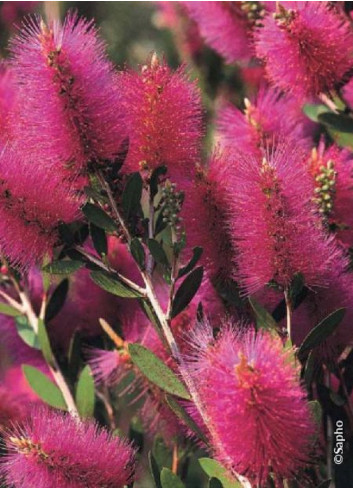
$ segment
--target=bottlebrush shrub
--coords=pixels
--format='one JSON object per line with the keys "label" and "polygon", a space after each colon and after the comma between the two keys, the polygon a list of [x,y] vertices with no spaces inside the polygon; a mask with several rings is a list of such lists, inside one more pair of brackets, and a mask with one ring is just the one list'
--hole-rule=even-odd
{"label": "bottlebrush shrub", "polygon": [[[0,170],[1,174],[0,189],[0,245],[3,253],[8,257],[12,264],[17,265],[24,269],[41,262],[46,255],[51,257],[53,248],[58,243],[58,226],[62,221],[71,222],[78,216],[78,201],[64,184],[53,175],[47,175],[23,161],[20,156],[13,151],[5,149],[0,156]],[[46,195],[42,194],[45,187]]]}
{"label": "bottlebrush shrub", "polygon": [[62,413],[42,409],[32,412],[31,417],[20,427],[13,426],[4,433],[4,441],[9,453],[1,460],[0,472],[5,478],[7,484],[20,487],[123,487],[131,483],[134,469],[134,449],[124,440],[112,435],[92,421],[80,421]]}
{"label": "bottlebrush shrub", "polygon": [[13,81],[13,77],[7,63],[1,61],[0,66],[0,142],[2,146],[6,144],[11,137],[10,132],[9,115],[12,108],[15,102],[16,94]]}
{"label": "bottlebrush shrub", "polygon": [[122,104],[124,108],[129,140],[129,150],[127,158],[123,166],[123,171],[128,172],[137,171],[143,169],[152,170],[161,165],[166,165],[171,174],[192,168],[200,157],[202,130],[201,120],[202,114],[199,91],[195,83],[190,81],[183,66],[174,72],[170,69],[164,61],[160,62],[154,53],[146,65],[142,67],[140,73],[129,70],[118,74],[118,86],[123,98]]}
{"label": "bottlebrush shrub", "polygon": [[215,340],[210,324],[201,325],[191,339],[191,349],[187,360],[202,401],[208,428],[215,457],[230,469],[246,475],[255,486],[267,487],[269,475],[278,478],[290,478],[298,474],[308,461],[314,427],[305,393],[300,385],[298,368],[293,362],[291,350],[284,350],[280,339],[265,332],[254,333],[251,328],[247,331],[240,325],[225,323]]}
{"label": "bottlebrush shrub", "polygon": [[[251,155],[241,155],[229,173],[229,225],[232,233],[234,246],[238,249],[237,263],[238,269],[235,273],[248,295],[258,291],[266,284],[273,283],[287,290],[296,274],[300,273],[304,278],[305,284],[311,286],[326,286],[325,272],[341,254],[333,239],[327,236],[312,204],[313,188],[310,176],[305,170],[303,163],[303,154],[298,148],[278,147],[261,160]],[[300,187],[294,183],[300,181]]]}
{"label": "bottlebrush shrub", "polygon": [[228,152],[235,154],[240,151],[244,153],[263,154],[263,148],[268,148],[277,140],[281,138],[286,140],[293,139],[297,145],[307,149],[312,146],[312,138],[316,126],[306,118],[302,112],[302,107],[295,98],[284,94],[276,90],[262,86],[259,90],[255,102],[250,102],[246,98],[244,112],[229,104],[223,107],[218,113],[217,124],[222,146],[226,148]]}
{"label": "bottlebrush shrub", "polygon": [[[107,160],[114,160],[124,137],[124,127],[119,93],[115,81],[113,66],[105,57],[104,44],[98,37],[94,24],[72,14],[68,14],[62,27],[57,21],[48,26],[38,17],[31,17],[24,23],[20,32],[11,42],[12,69],[16,79],[19,99],[16,120],[18,139],[26,142],[25,154],[35,158],[35,165],[53,168],[57,174],[62,169],[63,175],[70,176],[86,172],[91,165],[98,165]],[[43,101],[45,101],[45,109],[43,112]]]}
{"label": "bottlebrush shrub", "polygon": [[268,79],[282,90],[291,92],[300,97],[313,96],[338,88],[353,67],[352,54],[353,34],[349,23],[337,6],[326,2],[281,2],[275,14],[269,13],[262,22],[262,26],[255,32],[255,39],[256,53],[259,58],[263,59]]}

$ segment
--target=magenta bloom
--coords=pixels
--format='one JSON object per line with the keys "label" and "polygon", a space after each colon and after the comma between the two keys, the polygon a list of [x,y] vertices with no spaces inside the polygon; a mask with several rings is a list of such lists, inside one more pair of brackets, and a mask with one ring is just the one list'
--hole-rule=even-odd
{"label": "magenta bloom", "polygon": [[271,14],[267,15],[263,22],[263,27],[259,28],[255,35],[256,52],[259,57],[264,60],[268,79],[282,90],[292,92],[301,97],[308,95],[316,95],[334,89],[344,82],[346,76],[353,66],[353,31],[348,21],[338,9],[329,2],[283,2],[275,16]]}
{"label": "magenta bloom", "polygon": [[311,437],[314,429],[304,391],[300,386],[298,368],[290,361],[291,351],[284,351],[280,339],[262,331],[256,334],[252,331],[234,333],[234,325],[224,325],[216,341],[210,325],[202,325],[192,339],[192,350],[188,360],[190,369],[204,405],[214,456],[227,467],[249,478],[253,485],[266,488],[270,474],[288,479],[307,463]]}
{"label": "magenta bloom", "polygon": [[284,289],[288,288],[295,275],[299,273],[303,275],[305,283],[309,286],[326,286],[325,273],[332,265],[337,257],[342,255],[332,238],[326,236],[312,202],[313,188],[312,179],[303,166],[303,155],[298,149],[285,146],[278,148],[261,161],[249,155],[240,156],[229,172],[229,225],[232,233],[234,246],[238,249],[237,265],[239,270],[236,274],[245,290],[250,295],[269,283],[273,283]]}
{"label": "magenta bloom", "polygon": [[281,138],[295,140],[296,145],[300,145],[307,149],[312,145],[311,138],[314,132],[315,125],[303,114],[301,106],[294,97],[283,95],[278,91],[262,86],[254,102],[246,101],[244,112],[229,104],[222,108],[218,115],[218,128],[222,145],[232,154],[240,152],[262,154],[261,148],[268,148]]}
{"label": "magenta bloom", "polygon": [[31,416],[21,428],[14,427],[5,434],[5,443],[9,453],[1,460],[0,471],[9,486],[34,488],[41,487],[123,487],[131,483],[134,470],[134,451],[127,442],[111,434],[91,421],[79,421],[66,414],[42,409],[33,411]]}
{"label": "magenta bloom", "polygon": [[251,30],[252,24],[243,5],[244,2],[219,2],[211,1],[207,2],[189,1],[183,2],[186,6],[190,16],[198,25],[201,36],[205,39],[206,43],[221,55],[229,63],[250,58],[252,53],[251,46]]}
{"label": "magenta bloom", "polygon": [[351,153],[346,150],[341,150],[333,144],[330,148],[326,149],[323,141],[318,147],[312,151],[309,163],[309,170],[314,178],[315,184],[315,194],[314,199],[325,222],[330,230],[334,232],[339,240],[345,247],[349,247],[353,245],[353,215],[352,211],[353,201],[353,159]]}
{"label": "magenta bloom", "polygon": [[11,125],[9,121],[10,112],[14,105],[15,101],[15,90],[12,72],[9,68],[8,65],[3,62],[0,65],[0,142],[1,146],[5,145],[11,137],[10,129]]}
{"label": "magenta bloom", "polygon": [[0,156],[0,172],[1,176],[0,187],[0,245],[2,252],[6,255],[13,265],[17,265],[23,268],[27,268],[37,263],[41,264],[43,257],[52,254],[53,247],[58,243],[58,224],[63,221],[70,222],[77,218],[79,203],[68,190],[65,185],[52,175],[39,174],[27,165],[13,151],[5,150]]}
{"label": "magenta bloom", "polygon": [[13,423],[19,423],[24,420],[27,413],[28,407],[28,400],[23,396],[18,395],[18,392],[13,392],[11,388],[3,386],[0,382],[0,431],[7,427]]}
{"label": "magenta bloom", "polygon": [[104,43],[98,38],[96,30],[92,23],[71,14],[66,19],[62,27],[56,22],[47,27],[39,17],[29,19],[11,45],[12,65],[19,90],[19,109],[16,119],[18,127],[18,139],[27,142],[22,149],[23,153],[37,165],[54,168],[57,174],[61,169],[68,174],[77,174],[85,171],[93,164],[102,164],[107,160],[114,160],[124,136],[124,128],[120,107],[120,97],[115,83],[113,65],[105,58]]}
{"label": "magenta bloom", "polygon": [[186,233],[187,251],[196,246],[201,246],[204,251],[200,262],[205,266],[211,281],[218,280],[225,280],[231,276],[231,263],[234,257],[234,249],[231,243],[231,238],[228,225],[227,178],[225,171],[228,163],[228,154],[215,154],[211,158],[208,166],[208,170],[200,168],[196,170],[194,179],[186,181],[181,187],[185,193],[185,198],[181,214]]}
{"label": "magenta bloom", "polygon": [[183,67],[179,68],[176,72],[172,72],[165,62],[160,62],[154,54],[148,65],[143,66],[140,73],[132,71],[121,72],[118,78],[118,85],[123,95],[123,104],[129,136],[129,152],[123,168],[126,172],[137,171],[144,169],[150,170],[162,165],[166,165],[170,173],[184,169],[190,169],[199,158],[202,132],[201,127],[201,118],[202,112],[199,92],[195,83],[189,80]]}

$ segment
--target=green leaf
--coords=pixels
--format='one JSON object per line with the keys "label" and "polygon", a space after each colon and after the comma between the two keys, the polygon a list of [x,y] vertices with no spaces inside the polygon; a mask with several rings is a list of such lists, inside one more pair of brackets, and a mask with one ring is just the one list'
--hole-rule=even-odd
{"label": "green leaf", "polygon": [[92,223],[98,227],[103,229],[109,233],[114,233],[118,229],[117,225],[114,221],[104,210],[99,207],[91,203],[87,203],[82,207],[82,211],[90,223]]}
{"label": "green leaf", "polygon": [[163,361],[162,361],[149,350],[142,345],[133,343],[129,345],[129,352],[133,362],[147,378],[149,380],[164,391],[184,399],[190,400],[190,396],[185,387],[171,369],[165,365]]}
{"label": "green leaf", "polygon": [[134,237],[131,241],[130,246],[130,251],[133,257],[139,266],[142,270],[145,268],[145,252],[143,246],[138,238]]}
{"label": "green leaf", "polygon": [[0,314],[3,314],[7,316],[16,317],[21,315],[21,314],[18,310],[11,306],[7,304],[0,302]]}
{"label": "green leaf", "polygon": [[61,260],[59,261],[55,261],[43,267],[43,271],[55,275],[61,275],[59,274],[68,275],[74,273],[84,265],[84,263],[80,261],[76,260]]}
{"label": "green leaf", "polygon": [[106,235],[104,229],[101,228],[92,223],[90,223],[90,233],[94,247],[97,252],[100,256],[105,256],[107,253],[107,248],[108,248]]}
{"label": "green leaf", "polygon": [[317,361],[312,351],[311,351],[307,357],[304,369],[304,380],[309,390],[310,388],[314,378],[315,372],[315,368]]}
{"label": "green leaf", "polygon": [[159,177],[166,174],[167,172],[167,167],[165,166],[158,166],[153,172],[150,179],[150,195],[152,199],[153,199],[158,192]]}
{"label": "green leaf", "polygon": [[224,488],[239,488],[243,487],[239,482],[239,481],[232,477],[226,469],[218,462],[210,458],[200,458],[199,463],[206,474],[211,478],[217,478],[222,484]]}
{"label": "green leaf", "polygon": [[80,416],[84,418],[93,417],[94,412],[95,400],[95,389],[94,380],[89,366],[86,365],[81,372],[78,381],[76,391],[76,403]]}
{"label": "green leaf", "polygon": [[148,245],[149,250],[152,256],[156,263],[160,264],[166,267],[169,267],[169,264],[168,259],[164,250],[162,246],[159,242],[154,239],[148,239],[147,243]]}
{"label": "green leaf", "polygon": [[69,288],[69,281],[65,277],[58,285],[53,292],[48,303],[46,310],[45,319],[46,324],[55,317],[59,313],[63,306],[65,302]]}
{"label": "green leaf", "polygon": [[184,488],[185,486],[179,477],[175,474],[168,468],[164,467],[161,471],[160,478],[162,488]]}
{"label": "green leaf", "polygon": [[273,331],[278,329],[278,326],[272,315],[260,304],[253,298],[249,298],[249,302],[255,314],[256,318],[256,323],[258,328],[261,329]]}
{"label": "green leaf", "polygon": [[161,484],[159,467],[155,458],[151,450],[148,454],[149,467],[153,478],[156,488],[158,488],[162,487]]}
{"label": "green leaf", "polygon": [[306,104],[305,106],[304,104],[303,110],[304,114],[311,120],[314,122],[319,122],[319,118],[318,120],[319,115],[320,115],[324,113],[329,112],[329,110],[326,105],[321,104],[319,105]]}
{"label": "green leaf", "polygon": [[176,316],[186,308],[191,301],[198,290],[202,282],[203,274],[203,267],[197,267],[188,275],[178,289],[176,293],[173,301],[172,312],[172,319]]}
{"label": "green leaf", "polygon": [[55,365],[55,361],[53,353],[51,347],[49,338],[46,329],[45,325],[43,320],[39,318],[38,321],[38,338],[40,347],[43,355],[46,361],[50,366],[54,367]]}
{"label": "green leaf", "polygon": [[193,250],[193,255],[191,259],[188,264],[184,267],[180,268],[178,275],[178,279],[179,278],[185,275],[191,271],[195,266],[201,257],[203,252],[203,248],[199,247],[194,247]]}
{"label": "green leaf", "polygon": [[141,201],[143,187],[143,183],[142,178],[139,172],[131,174],[128,180],[122,196],[122,204],[124,211],[124,213],[127,220],[133,215],[139,212],[141,207],[140,203]]}
{"label": "green leaf", "polygon": [[31,347],[36,349],[40,349],[39,343],[38,336],[30,325],[26,316],[18,316],[15,320],[17,331],[19,335],[25,343]]}
{"label": "green leaf", "polygon": [[313,401],[309,401],[309,408],[311,413],[314,420],[317,425],[321,425],[322,417],[322,409],[320,403],[316,400],[311,400]]}
{"label": "green leaf", "polygon": [[211,477],[209,480],[209,484],[208,487],[211,488],[223,488],[223,485],[219,479],[215,477]]}
{"label": "green leaf", "polygon": [[344,133],[353,133],[353,119],[345,114],[338,114],[330,112],[326,112],[318,115],[319,122],[332,129]]}
{"label": "green leaf", "polygon": [[61,392],[57,386],[45,375],[39,370],[29,365],[23,365],[22,368],[25,377],[28,382],[35,393],[45,402],[49,405],[57,409],[66,410],[67,408],[65,401]]}
{"label": "green leaf", "polygon": [[335,311],[329,315],[324,319],[316,326],[312,329],[303,341],[303,342],[299,349],[298,354],[299,358],[303,357],[306,352],[311,350],[320,344],[328,338],[335,330],[342,320],[345,314],[345,308],[340,308]]}
{"label": "green leaf", "polygon": [[169,406],[172,410],[185,424],[190,430],[196,434],[199,439],[203,441],[207,446],[208,442],[205,436],[201,430],[195,422],[183,407],[171,396],[167,395],[166,399]]}
{"label": "green leaf", "polygon": [[97,271],[92,271],[91,276],[92,280],[100,287],[110,293],[117,296],[127,298],[140,298],[141,296],[140,294],[127,286],[121,282],[113,276],[105,272]]}
{"label": "green leaf", "polygon": [[328,131],[333,140],[335,141],[338,146],[343,147],[347,147],[353,150],[353,137],[351,133],[345,133],[333,130],[328,128]]}

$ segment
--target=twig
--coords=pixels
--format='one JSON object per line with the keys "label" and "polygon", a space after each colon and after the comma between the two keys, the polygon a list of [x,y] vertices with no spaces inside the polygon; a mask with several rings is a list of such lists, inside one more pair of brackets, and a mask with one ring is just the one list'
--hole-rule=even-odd
{"label": "twig", "polygon": [[10,306],[11,306],[17,310],[22,314],[23,314],[23,309],[22,304],[21,304],[15,300],[5,292],[2,290],[0,290],[0,296],[4,298]]}
{"label": "twig", "polygon": [[291,340],[291,318],[292,310],[291,299],[290,301],[288,290],[285,290],[284,293],[285,300],[286,306],[287,326],[287,331],[288,339]]}

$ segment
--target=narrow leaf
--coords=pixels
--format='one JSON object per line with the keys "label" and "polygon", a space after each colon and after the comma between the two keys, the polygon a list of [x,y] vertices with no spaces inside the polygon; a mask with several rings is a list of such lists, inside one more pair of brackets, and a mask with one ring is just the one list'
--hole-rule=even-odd
{"label": "narrow leaf", "polygon": [[43,271],[54,275],[58,275],[62,274],[67,275],[75,272],[79,269],[84,265],[83,262],[76,260],[61,260],[59,261],[55,261],[43,267]]}
{"label": "narrow leaf", "polygon": [[167,172],[167,167],[165,166],[158,166],[153,172],[150,179],[150,195],[152,199],[153,199],[158,192],[158,188],[159,180],[160,176],[165,175]]}
{"label": "narrow leaf", "polygon": [[203,274],[203,267],[197,267],[188,275],[178,289],[175,295],[173,303],[172,312],[172,319],[176,316],[186,308],[191,301],[198,290],[202,282]]}
{"label": "narrow leaf", "polygon": [[209,480],[209,484],[208,487],[211,488],[223,488],[223,485],[219,479],[215,477],[211,477]]}
{"label": "narrow leaf", "polygon": [[168,405],[172,410],[185,424],[195,435],[207,445],[208,444],[207,440],[205,436],[201,430],[195,422],[183,407],[171,396],[167,395],[166,397]]}
{"label": "narrow leaf", "polygon": [[127,286],[118,280],[113,276],[107,273],[99,271],[92,271],[91,276],[92,280],[100,287],[105,290],[117,296],[127,298],[140,298],[141,296],[140,294]]}
{"label": "narrow leaf", "polygon": [[76,391],[76,402],[79,413],[81,417],[85,418],[89,417],[93,417],[94,412],[95,398],[95,389],[94,380],[88,365],[86,365],[81,372],[78,381]]}
{"label": "narrow leaf", "polygon": [[67,408],[66,404],[61,392],[57,386],[45,375],[39,370],[29,365],[23,365],[22,368],[25,377],[28,382],[35,393],[45,402],[49,405],[57,409],[66,410]]}
{"label": "narrow leaf", "polygon": [[0,314],[3,314],[7,316],[13,317],[20,316],[21,314],[18,310],[11,306],[7,304],[0,302]]}
{"label": "narrow leaf", "polygon": [[42,319],[38,319],[38,338],[40,347],[43,355],[46,361],[50,366],[54,367],[55,364],[54,357],[51,347],[48,335],[46,329],[45,325]]}
{"label": "narrow leaf", "polygon": [[178,275],[178,279],[179,278],[185,275],[191,271],[195,266],[201,257],[203,252],[203,248],[199,247],[194,247],[193,250],[193,255],[191,259],[188,264],[184,267],[180,268]]}
{"label": "narrow leaf", "polygon": [[18,316],[15,320],[16,328],[19,335],[24,342],[31,347],[36,349],[40,349],[39,341],[38,336],[30,325],[26,316]]}
{"label": "narrow leaf", "polygon": [[322,113],[318,115],[319,122],[333,129],[343,133],[353,133],[353,119],[345,114],[338,114],[330,112],[325,112],[327,113]]}
{"label": "narrow leaf", "polygon": [[345,308],[340,308],[335,311],[329,315],[324,319],[316,326],[311,330],[304,340],[298,351],[298,356],[302,357],[306,352],[311,350],[326,340],[335,330],[342,320],[345,314]]}
{"label": "narrow leaf", "polygon": [[143,246],[138,238],[133,238],[131,241],[130,246],[130,250],[133,257],[141,269],[145,269],[145,252]]}
{"label": "narrow leaf", "polygon": [[161,484],[162,488],[184,488],[185,486],[179,477],[175,474],[168,468],[164,467],[161,472],[160,477]]}
{"label": "narrow leaf", "polygon": [[321,104],[319,105],[306,104],[305,106],[304,104],[303,110],[304,114],[311,120],[314,122],[319,122],[319,118],[318,120],[319,115],[320,115],[324,113],[329,112],[329,110],[326,105]]}
{"label": "narrow leaf", "polygon": [[257,327],[260,329],[269,330],[274,330],[278,329],[278,326],[272,315],[260,304],[253,298],[249,298],[249,302],[255,314]]}
{"label": "narrow leaf", "polygon": [[208,458],[200,458],[199,463],[206,474],[211,478],[217,478],[222,484],[224,488],[240,488],[243,486],[237,480],[232,477],[229,473],[220,463],[215,460]]}
{"label": "narrow leaf", "polygon": [[65,302],[69,288],[69,282],[66,278],[61,281],[55,289],[51,296],[46,309],[45,322],[48,323],[52,319],[59,313],[63,306]]}
{"label": "narrow leaf", "polygon": [[172,370],[168,367],[156,356],[149,350],[143,346],[138,344],[129,344],[129,351],[132,361],[149,380],[164,391],[184,399],[190,400],[190,396],[185,387]]}
{"label": "narrow leaf", "polygon": [[153,239],[148,239],[148,242],[147,242],[149,250],[152,256],[156,263],[169,267],[169,264],[168,259],[164,250],[161,244],[157,241]]}
{"label": "narrow leaf", "polygon": [[148,454],[149,465],[152,476],[153,477],[156,488],[159,488],[163,486],[161,486],[160,473],[159,468],[156,460],[151,450]]}
{"label": "narrow leaf", "polygon": [[91,203],[87,203],[82,207],[82,211],[90,223],[92,223],[98,227],[103,229],[109,233],[113,233],[113,232],[117,231],[118,227],[114,221],[104,210],[99,207]]}
{"label": "narrow leaf", "polygon": [[127,183],[122,196],[122,205],[124,210],[125,216],[128,219],[139,211],[141,206],[140,205],[143,187],[143,182],[140,173],[136,172],[131,175]]}
{"label": "narrow leaf", "polygon": [[100,256],[103,256],[107,254],[107,248],[108,248],[106,235],[104,229],[100,228],[102,227],[97,227],[95,224],[91,223],[90,226],[90,233],[94,247],[97,252]]}

